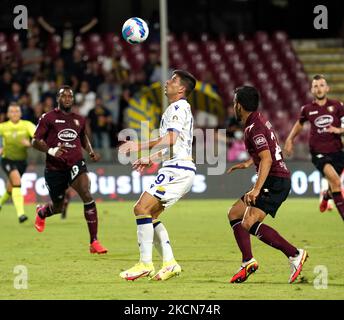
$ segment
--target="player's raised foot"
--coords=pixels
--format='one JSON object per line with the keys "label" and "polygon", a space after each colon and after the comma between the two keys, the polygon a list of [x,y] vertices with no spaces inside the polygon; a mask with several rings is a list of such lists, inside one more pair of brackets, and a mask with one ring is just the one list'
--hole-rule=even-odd
{"label": "player's raised foot", "polygon": [[28,221],[28,217],[24,214],[22,215],[18,218],[20,224],[21,223],[22,223],[26,221],[27,219]]}
{"label": "player's raised foot", "polygon": [[246,281],[248,277],[258,269],[258,262],[253,258],[248,261],[242,264],[240,268],[236,274],[231,278],[230,283],[240,283]]}
{"label": "player's raised foot", "polygon": [[319,208],[320,212],[325,212],[327,210],[328,206],[328,200],[326,200],[323,198],[320,203]]}
{"label": "player's raised foot", "polygon": [[131,268],[126,270],[120,273],[120,277],[123,279],[127,280],[131,280],[133,281],[140,278],[145,277],[150,277],[154,275],[155,271],[153,263],[149,263],[147,264],[140,262],[136,264]]}
{"label": "player's raised foot", "polygon": [[43,206],[39,205],[37,205],[36,210],[35,227],[38,232],[43,232],[45,228],[45,217],[44,219],[39,216],[39,212],[43,209]]}
{"label": "player's raised foot", "polygon": [[102,246],[98,240],[94,240],[90,245],[90,253],[95,254],[95,253],[99,254],[103,254],[107,253],[108,250],[104,247]]}
{"label": "player's raised foot", "polygon": [[289,283],[293,283],[297,278],[301,272],[302,270],[303,265],[308,257],[308,253],[303,249],[298,249],[299,253],[296,257],[289,257],[289,261],[291,270],[291,274],[289,279]]}
{"label": "player's raised foot", "polygon": [[162,268],[150,279],[153,280],[160,281],[160,280],[164,281],[176,276],[178,276],[181,272],[181,266],[177,263],[175,259],[172,260],[168,262],[164,262]]}

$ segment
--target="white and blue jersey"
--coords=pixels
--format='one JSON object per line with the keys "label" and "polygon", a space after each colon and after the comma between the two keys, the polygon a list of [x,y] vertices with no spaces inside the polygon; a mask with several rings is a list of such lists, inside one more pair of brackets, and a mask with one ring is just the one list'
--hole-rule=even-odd
{"label": "white and blue jersey", "polygon": [[160,136],[165,136],[170,131],[175,131],[178,133],[178,137],[172,149],[172,154],[169,155],[170,159],[163,162],[162,167],[173,166],[177,166],[188,167],[194,170],[196,169],[192,159],[193,126],[193,117],[189,103],[185,99],[181,99],[172,103],[171,103],[162,116],[160,127]]}
{"label": "white and blue jersey", "polygon": [[175,102],[171,103],[162,116],[160,127],[160,136],[165,136],[170,131],[174,131],[178,132],[178,137],[172,148],[171,155],[166,148],[166,157],[169,158],[162,163],[162,167],[159,171],[155,179],[146,191],[161,201],[161,202],[166,209],[175,203],[191,189],[196,172],[196,168],[192,158],[193,126],[193,118],[190,105],[184,98]]}

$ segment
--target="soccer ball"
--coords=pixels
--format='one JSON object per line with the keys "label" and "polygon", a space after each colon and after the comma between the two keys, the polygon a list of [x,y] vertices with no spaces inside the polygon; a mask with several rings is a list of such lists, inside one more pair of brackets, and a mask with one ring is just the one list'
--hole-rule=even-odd
{"label": "soccer ball", "polygon": [[125,41],[126,41],[131,44],[134,44],[141,43],[147,39],[149,32],[149,30],[146,22],[140,18],[134,17],[129,19],[123,24],[122,31],[122,35]]}

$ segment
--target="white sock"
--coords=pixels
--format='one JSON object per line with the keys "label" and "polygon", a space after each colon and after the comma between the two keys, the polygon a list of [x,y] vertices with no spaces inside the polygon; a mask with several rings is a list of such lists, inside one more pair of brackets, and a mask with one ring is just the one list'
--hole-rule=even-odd
{"label": "white sock", "polygon": [[157,246],[157,248],[163,259],[163,262],[168,262],[174,259],[172,248],[170,244],[169,236],[167,231],[164,225],[160,222],[155,225],[154,230],[154,238],[156,239],[155,243],[159,243],[160,251]]}
{"label": "white sock", "polygon": [[151,217],[141,216],[137,216],[137,221],[136,219],[137,225],[137,235],[139,247],[140,255],[140,261],[147,264],[152,262],[152,254],[153,242],[154,232],[153,228],[152,219]]}

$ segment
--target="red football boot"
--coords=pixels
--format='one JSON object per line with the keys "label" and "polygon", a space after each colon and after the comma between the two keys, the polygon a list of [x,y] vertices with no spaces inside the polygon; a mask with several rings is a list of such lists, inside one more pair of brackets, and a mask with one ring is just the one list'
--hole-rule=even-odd
{"label": "red football boot", "polygon": [[93,253],[103,254],[107,253],[108,250],[102,246],[98,240],[94,240],[90,245],[90,253],[95,254]]}
{"label": "red football boot", "polygon": [[258,269],[258,265],[257,261],[253,258],[252,259],[244,263],[243,263],[238,272],[234,275],[230,281],[232,283],[240,283],[246,281],[248,277]]}
{"label": "red football boot", "polygon": [[43,209],[43,206],[39,205],[37,205],[36,210],[36,216],[35,223],[35,227],[38,232],[43,232],[45,228],[45,218],[43,219],[40,217],[38,213]]}
{"label": "red football boot", "polygon": [[325,212],[328,208],[328,200],[325,200],[323,197],[322,200],[320,203],[319,208],[320,212]]}

